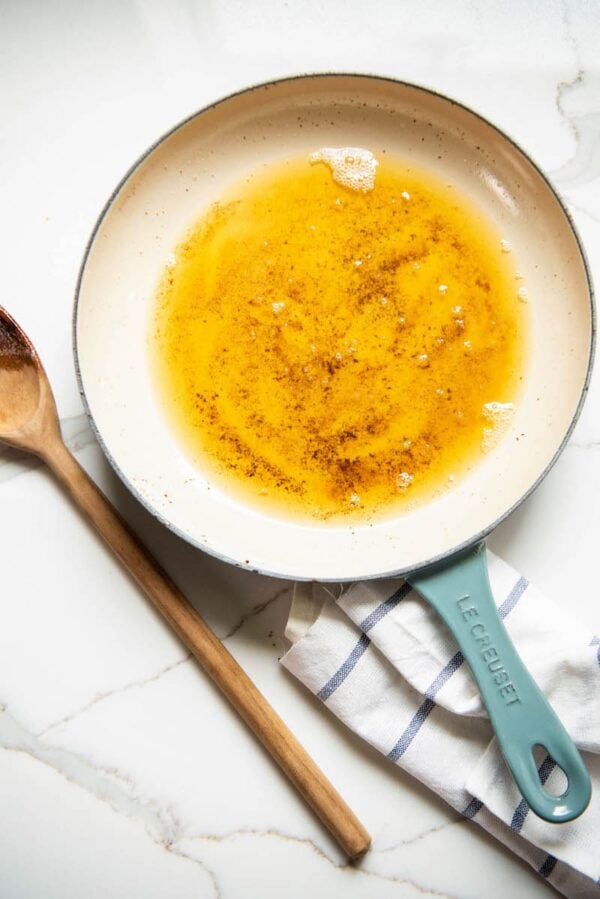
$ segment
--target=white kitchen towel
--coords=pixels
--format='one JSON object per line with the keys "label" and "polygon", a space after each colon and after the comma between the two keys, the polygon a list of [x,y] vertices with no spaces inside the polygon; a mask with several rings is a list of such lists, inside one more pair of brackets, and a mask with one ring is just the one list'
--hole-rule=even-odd
{"label": "white kitchen towel", "polygon": [[[592,803],[578,820],[560,825],[545,823],[534,815],[520,795],[500,753],[469,670],[453,638],[432,609],[400,579],[355,583],[348,588],[297,583],[286,634],[292,645],[282,659],[283,665],[306,685],[344,723],[388,757],[427,785],[467,818],[475,820],[525,860],[565,896],[600,898],[600,640],[539,592],[508,565],[488,552],[490,581],[499,612],[524,661],[547,696],[582,753],[594,785]],[[551,792],[559,792],[563,775],[548,757],[539,757],[540,776]]]}

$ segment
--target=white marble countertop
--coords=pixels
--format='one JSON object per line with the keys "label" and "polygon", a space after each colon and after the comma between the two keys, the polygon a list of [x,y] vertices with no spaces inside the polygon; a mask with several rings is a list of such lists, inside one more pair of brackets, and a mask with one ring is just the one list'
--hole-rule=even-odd
{"label": "white marble countertop", "polygon": [[[309,70],[371,71],[429,85],[479,110],[515,137],[551,176],[574,214],[600,283],[600,10],[583,0],[500,3],[300,0],[296,3],[261,0],[130,0],[27,2],[5,0],[0,6],[2,302],[30,333],[49,371],[70,445],[196,604],[373,833],[373,849],[358,867],[348,866],[337,847],[42,468],[12,452],[0,451],[0,803],[0,899],[121,899],[236,897],[463,897],[551,896],[552,889],[498,844],[343,729],[277,664],[290,595],[290,585],[236,570],[197,552],[157,525],[119,485],[88,430],[78,395],[71,354],[72,299],[80,258],[97,214],[122,173],[156,136],[205,103],[252,82]],[[598,629],[595,564],[600,530],[600,372],[597,368],[590,396],[573,438],[557,466],[533,497],[493,535],[491,546],[559,602]]]}

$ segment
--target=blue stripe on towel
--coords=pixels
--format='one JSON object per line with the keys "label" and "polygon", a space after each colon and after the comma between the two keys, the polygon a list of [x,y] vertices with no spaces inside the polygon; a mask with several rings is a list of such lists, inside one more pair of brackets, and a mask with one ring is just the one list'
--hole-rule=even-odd
{"label": "blue stripe on towel", "polygon": [[538,870],[538,872],[543,878],[548,878],[554,869],[557,863],[557,858],[551,855],[548,855],[543,863]]}
{"label": "blue stripe on towel", "polygon": [[514,812],[510,823],[510,827],[517,832],[521,830],[525,821],[526,816],[529,810],[528,802],[524,799],[521,799]]}
{"label": "blue stripe on towel", "polygon": [[[459,650],[449,661],[425,691],[426,698],[417,711],[409,724],[387,756],[395,762],[406,751],[435,706],[433,700],[435,696],[456,670],[465,662],[462,654]],[[528,582],[524,577],[520,577],[498,610],[501,618],[506,618],[516,605],[528,586]]]}
{"label": "blue stripe on towel", "polygon": [[437,693],[453,674],[464,662],[464,657],[461,651],[458,651],[444,667],[440,673],[426,690],[424,695],[429,699],[433,699]]}
{"label": "blue stripe on towel", "polygon": [[463,816],[470,819],[474,818],[476,816],[483,806],[483,803],[479,800],[473,797],[462,813]]}
{"label": "blue stripe on towel", "polygon": [[381,603],[358,625],[363,632],[358,642],[341,666],[319,692],[316,696],[325,702],[339,687],[352,671],[370,644],[370,640],[365,633],[371,629],[399,604],[399,603],[412,589],[409,584],[403,583],[392,596]]}
{"label": "blue stripe on towel", "polygon": [[520,577],[508,596],[500,606],[498,609],[499,614],[502,619],[506,618],[506,617],[515,606],[529,585],[527,579],[523,577]]}
{"label": "blue stripe on towel", "polygon": [[[515,809],[510,824],[511,829],[520,832],[524,824],[530,808],[526,800],[522,798]],[[553,759],[548,754],[538,769],[538,774],[541,784],[545,784],[548,778],[556,765]]]}
{"label": "blue stripe on towel", "polygon": [[426,699],[418,709],[408,726],[387,756],[393,761],[397,761],[404,753],[408,748],[428,716],[435,707],[435,703],[430,699]]}
{"label": "blue stripe on towel", "polygon": [[363,633],[358,642],[341,666],[319,692],[316,696],[324,702],[333,694],[348,676],[354,668],[370,644],[370,639]]}
{"label": "blue stripe on towel", "polygon": [[404,599],[412,589],[411,585],[405,582],[398,589],[393,595],[375,608],[359,625],[360,629],[365,633],[367,632],[378,623]]}

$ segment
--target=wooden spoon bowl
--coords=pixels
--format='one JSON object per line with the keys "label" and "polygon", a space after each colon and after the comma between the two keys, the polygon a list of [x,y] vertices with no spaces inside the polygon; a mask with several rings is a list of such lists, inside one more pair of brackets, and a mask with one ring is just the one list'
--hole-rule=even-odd
{"label": "wooden spoon bowl", "polygon": [[[8,444],[38,453],[42,444],[39,439],[41,429],[50,422],[57,420],[53,399],[45,374],[32,344],[13,319],[0,306],[0,439]],[[46,411],[50,405],[53,414],[49,416]]]}

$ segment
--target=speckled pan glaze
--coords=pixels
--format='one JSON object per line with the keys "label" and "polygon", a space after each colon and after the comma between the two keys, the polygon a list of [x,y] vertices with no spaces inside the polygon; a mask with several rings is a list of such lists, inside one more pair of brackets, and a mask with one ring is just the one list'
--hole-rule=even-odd
{"label": "speckled pan glaze", "polygon": [[[583,252],[573,225],[550,183],[518,146],[480,116],[443,96],[398,81],[359,75],[309,75],[250,88],[197,113],[160,140],[130,170],[104,209],[85,254],[77,292],[75,315],[75,351],[81,389],[91,421],[113,467],[141,502],[169,528],[209,553],[254,570],[296,579],[351,580],[407,572],[446,556],[484,536],[539,483],[560,452],[577,417],[587,388],[594,346],[594,319],[591,284]],[[453,490],[411,512],[383,522],[353,526],[307,525],[268,516],[227,495],[190,464],[164,417],[153,388],[148,355],[148,324],[158,279],[171,250],[204,208],[232,183],[262,164],[325,146],[356,145],[386,151],[439,171],[484,209],[516,252],[532,312],[532,342],[526,384],[509,431],[499,445]]]}

